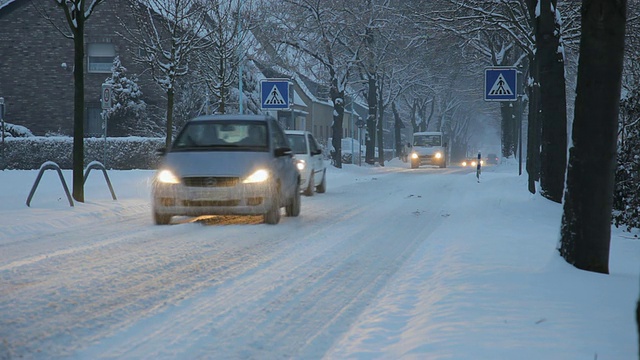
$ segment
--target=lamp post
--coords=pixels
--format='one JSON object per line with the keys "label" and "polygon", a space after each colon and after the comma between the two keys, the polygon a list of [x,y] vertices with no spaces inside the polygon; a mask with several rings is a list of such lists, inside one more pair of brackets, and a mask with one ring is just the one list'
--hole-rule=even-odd
{"label": "lamp post", "polygon": [[243,71],[243,61],[242,40],[241,31],[242,33],[241,24],[241,13],[243,2],[243,0],[239,0],[238,11],[238,22],[237,26],[238,46],[238,80],[239,86],[238,84],[239,96],[239,113],[242,114],[243,112],[243,81],[242,77]]}

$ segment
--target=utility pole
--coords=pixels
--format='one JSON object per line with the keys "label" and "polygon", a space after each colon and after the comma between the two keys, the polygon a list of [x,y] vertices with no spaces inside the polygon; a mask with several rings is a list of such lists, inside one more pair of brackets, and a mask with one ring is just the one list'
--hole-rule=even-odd
{"label": "utility pole", "polygon": [[239,113],[242,114],[243,112],[243,78],[242,80],[243,74],[243,60],[242,39],[241,14],[242,10],[243,0],[239,0],[238,11],[238,22],[237,26],[238,46],[238,74],[239,106]]}

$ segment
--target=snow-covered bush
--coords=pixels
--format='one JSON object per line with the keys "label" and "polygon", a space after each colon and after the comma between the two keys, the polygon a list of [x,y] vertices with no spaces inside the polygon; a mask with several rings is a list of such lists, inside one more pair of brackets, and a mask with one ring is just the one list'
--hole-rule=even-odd
{"label": "snow-covered bush", "polygon": [[[16,137],[32,137],[34,136],[32,132],[27,128],[23,126],[19,125],[15,125],[10,123],[5,122],[4,125],[4,136],[5,138]],[[1,132],[3,130],[1,129],[0,129]]]}

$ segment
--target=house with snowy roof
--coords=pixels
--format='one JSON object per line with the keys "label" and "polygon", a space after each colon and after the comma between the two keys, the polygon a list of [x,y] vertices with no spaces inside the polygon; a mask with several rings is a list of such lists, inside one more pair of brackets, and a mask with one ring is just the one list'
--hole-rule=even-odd
{"label": "house with snowy roof", "polygon": [[[45,17],[48,13],[51,17],[62,18],[62,11],[54,1],[5,0],[0,6],[0,92],[6,104],[5,121],[28,128],[34,135],[58,134],[70,136],[73,132],[73,113],[74,95],[73,62],[74,56],[73,41],[65,37]],[[164,105],[163,92],[154,84],[144,68],[133,62],[129,43],[116,33],[122,29],[122,22],[127,26],[136,26],[126,7],[126,0],[110,0],[99,5],[86,25],[85,36],[84,87],[85,91],[85,137],[103,135],[101,112],[101,85],[111,74],[112,62],[117,55],[130,74],[136,74],[144,94],[144,100],[150,109],[162,109]]]}

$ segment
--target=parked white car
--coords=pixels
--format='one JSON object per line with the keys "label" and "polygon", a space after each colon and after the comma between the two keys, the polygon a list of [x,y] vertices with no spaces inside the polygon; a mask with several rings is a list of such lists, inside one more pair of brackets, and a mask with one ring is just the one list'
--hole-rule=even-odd
{"label": "parked white car", "polygon": [[162,149],[163,157],[153,184],[153,216],[156,224],[168,224],[174,215],[196,216],[201,215],[263,215],[266,224],[277,224],[280,219],[281,208],[285,207],[287,216],[297,217],[300,212],[300,176],[293,162],[293,154],[283,130],[274,118],[260,115],[206,115],[188,121],[169,149]]}
{"label": "parked white car", "polygon": [[286,130],[289,146],[293,150],[295,163],[301,176],[301,182],[300,187],[304,195],[311,196],[314,194],[314,190],[323,194],[326,190],[326,169],[321,147],[310,132],[301,130]]}

